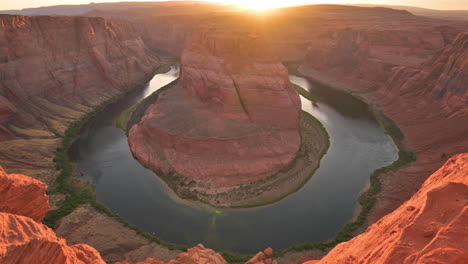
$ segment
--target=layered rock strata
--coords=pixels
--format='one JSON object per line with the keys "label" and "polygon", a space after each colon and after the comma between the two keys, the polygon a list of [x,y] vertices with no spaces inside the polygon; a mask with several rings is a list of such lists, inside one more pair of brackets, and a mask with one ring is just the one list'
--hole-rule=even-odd
{"label": "layered rock strata", "polygon": [[301,142],[299,130],[300,102],[298,94],[290,84],[287,71],[273,54],[262,37],[254,33],[242,32],[224,32],[212,29],[196,33],[182,55],[181,63],[182,69],[180,80],[176,86],[161,93],[156,103],[149,107],[140,122],[130,130],[129,141],[132,152],[143,165],[166,174],[175,174],[208,184],[213,187],[224,187],[250,183],[267,177],[288,166],[296,156]]}
{"label": "layered rock strata", "polygon": [[65,239],[58,237],[53,230],[38,222],[49,212],[48,197],[45,192],[47,188],[45,184],[35,179],[22,175],[7,175],[0,166],[0,263],[5,264],[49,264],[53,263],[74,264],[105,264],[100,255],[94,248],[84,244],[80,244],[72,246],[68,246]]}
{"label": "layered rock strata", "polygon": [[320,261],[312,261],[307,264],[342,264],[349,263],[372,264],[376,263],[383,264],[405,263],[410,264],[438,263],[443,264],[460,264],[468,262],[468,243],[465,239],[468,235],[466,224],[468,220],[468,206],[466,202],[468,195],[468,154],[460,154],[448,160],[446,164],[431,176],[427,180],[415,195],[396,210],[368,228],[366,232],[347,242],[339,244]]}
{"label": "layered rock strata", "polygon": [[23,175],[13,174],[7,174],[0,165],[0,212],[6,212],[8,213],[26,216],[36,221],[40,222],[50,210],[49,202],[49,198],[46,193],[48,187],[46,184],[35,179]]}
{"label": "layered rock strata", "polygon": [[[146,45],[136,31],[134,24],[123,21],[84,17],[50,17],[46,16],[34,17],[0,15],[0,22],[0,155],[0,161],[10,172],[34,175],[47,183],[51,183],[52,158],[59,141],[55,139],[62,135],[69,124],[76,120],[102,102],[136,86],[159,66],[159,59]],[[10,146],[16,150],[11,152]]]}
{"label": "layered rock strata", "polygon": [[0,262],[4,264],[49,264],[53,263],[74,264],[105,264],[97,251],[88,245],[82,244],[72,246],[68,246],[65,240],[56,236],[53,230],[42,224],[36,222],[30,218],[23,216],[4,213],[0,213],[0,232],[3,236],[0,236]]}
{"label": "layered rock strata", "polygon": [[[396,208],[418,190],[428,175],[432,174],[449,156],[468,151],[468,126],[464,125],[468,123],[468,114],[467,110],[468,94],[467,78],[468,74],[468,64],[467,33],[460,33],[456,35],[447,33],[445,40],[447,44],[437,52],[424,56],[422,61],[403,60],[389,64],[385,68],[385,74],[380,75],[380,82],[373,81],[368,84],[355,85],[363,80],[370,81],[377,74],[364,75],[360,79],[352,74],[345,77],[339,73],[327,79],[314,68],[321,67],[326,67],[318,57],[317,51],[300,68],[301,73],[312,78],[317,78],[321,81],[352,92],[359,90],[359,96],[375,107],[376,111],[381,111],[394,120],[405,136],[395,134],[398,139],[417,154],[417,161],[392,175],[381,175],[380,178],[383,183],[383,191],[378,194],[378,202],[370,218],[371,223],[376,221]],[[346,39],[351,38],[360,39],[361,43],[367,42],[370,49],[377,48],[361,34],[348,32],[342,41],[349,44]],[[371,72],[366,70],[371,64],[366,63],[362,57],[356,55],[360,62],[353,64],[354,71]],[[330,67],[330,72],[334,72],[336,68]],[[320,53],[323,57],[330,53]],[[371,66],[374,70],[379,68]],[[376,54],[372,52],[367,54]]]}

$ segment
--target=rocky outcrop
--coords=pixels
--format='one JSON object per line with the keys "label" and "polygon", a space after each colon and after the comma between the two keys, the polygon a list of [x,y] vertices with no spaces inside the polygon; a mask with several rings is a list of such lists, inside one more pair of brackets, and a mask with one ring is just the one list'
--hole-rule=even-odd
{"label": "rocky outcrop", "polygon": [[15,214],[26,216],[38,222],[40,222],[50,210],[49,199],[46,193],[47,185],[35,179],[22,175],[10,174],[9,176],[0,165],[0,212]]}
{"label": "rocky outcrop", "polygon": [[42,264],[59,263],[70,264],[105,264],[96,250],[87,245],[81,244],[72,246],[68,246],[65,240],[56,236],[53,230],[42,224],[36,222],[30,218],[23,216],[4,213],[0,213],[0,247],[0,262],[3,264]]}
{"label": "rocky outcrop", "polygon": [[401,66],[393,68],[393,74],[386,84],[376,92],[368,94],[365,98],[370,102],[374,104],[396,122],[404,134],[406,144],[418,154],[418,160],[408,167],[402,169],[392,176],[381,175],[381,179],[384,186],[383,190],[378,196],[380,201],[371,217],[371,221],[375,221],[392,211],[418,191],[427,176],[434,172],[438,168],[450,157],[458,153],[465,153],[468,149],[468,126],[464,125],[468,123],[468,112],[467,108],[468,96],[467,80],[468,76],[468,51],[467,47],[468,39],[468,33],[461,33],[438,54],[419,67],[407,67]]}
{"label": "rocky outcrop", "polygon": [[465,239],[468,235],[466,224],[468,217],[468,206],[466,202],[468,195],[468,154],[460,154],[448,160],[446,164],[431,176],[427,180],[419,191],[415,195],[396,210],[368,228],[366,232],[349,241],[338,245],[320,261],[314,261],[308,263],[325,264],[355,263],[368,264],[378,263],[383,264],[392,264],[396,263],[415,264],[433,263],[448,264],[460,264],[468,262],[468,243]]}
{"label": "rocky outcrop", "polygon": [[177,86],[160,93],[157,101],[149,107],[141,121],[130,130],[129,141],[132,152],[143,165],[166,174],[172,173],[201,182],[206,188],[208,182],[213,187],[224,187],[250,183],[270,176],[291,163],[299,149],[301,141],[299,131],[300,105],[299,96],[289,82],[288,73],[286,69],[273,54],[262,37],[254,33],[244,32],[224,32],[213,29],[198,32],[183,53],[181,61],[182,69],[180,80]]}
{"label": "rocky outcrop", "polygon": [[[227,264],[226,260],[219,254],[210,249],[205,248],[201,243],[195,247],[190,249],[186,252],[179,254],[176,259],[168,261],[166,264],[209,264],[207,263],[216,264]],[[244,264],[279,264],[273,257],[273,249],[268,247],[266,250],[257,254],[251,259]],[[154,258],[148,258],[147,260],[133,264],[164,264],[165,262]],[[118,262],[115,264],[131,264],[128,262]]]}
{"label": "rocky outcrop", "polygon": [[[147,46],[136,32],[135,25],[130,22],[83,17],[33,17],[0,15],[0,139],[3,146],[15,145],[15,154],[0,146],[0,161],[10,172],[27,174],[32,171],[42,180],[50,184],[51,159],[54,153],[47,153],[47,159],[43,159],[40,155],[57,147],[57,142],[52,140],[63,134],[68,125],[101,103],[137,85],[159,66],[159,59]],[[25,162],[21,157],[28,155],[35,152],[37,156]],[[35,149],[34,140],[41,140],[42,149]]]}
{"label": "rocky outcrop", "polygon": [[[219,254],[210,249],[205,248],[201,243],[195,247],[187,250],[189,251],[181,253],[176,258],[165,263],[167,264],[227,264],[226,260]],[[135,264],[164,264],[164,262],[160,260],[153,258],[148,258],[147,260],[140,262]],[[115,264],[131,264],[128,262],[119,262]]]}
{"label": "rocky outcrop", "polygon": [[261,252],[257,253],[255,256],[245,263],[246,264],[278,264],[278,263],[273,257],[273,250],[272,248],[268,248]]}
{"label": "rocky outcrop", "polygon": [[46,193],[47,186],[43,183],[35,179],[22,175],[7,175],[0,166],[0,263],[5,264],[48,264],[53,263],[76,264],[105,264],[98,252],[93,248],[84,244],[80,244],[72,246],[68,246],[65,239],[58,237],[53,230],[40,223],[39,223],[50,210]]}

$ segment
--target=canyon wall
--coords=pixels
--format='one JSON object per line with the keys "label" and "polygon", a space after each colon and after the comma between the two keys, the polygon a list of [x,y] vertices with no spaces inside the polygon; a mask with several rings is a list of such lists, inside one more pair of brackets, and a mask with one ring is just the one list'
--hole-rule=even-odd
{"label": "canyon wall", "polygon": [[133,153],[143,165],[166,174],[172,173],[218,187],[234,186],[240,184],[247,184],[272,175],[292,162],[298,152],[301,141],[299,131],[300,105],[299,96],[290,83],[287,70],[279,61],[262,37],[254,32],[236,31],[225,32],[218,29],[207,29],[194,34],[190,43],[185,49],[181,59],[181,76],[177,85],[161,93],[157,101],[149,107],[140,122],[129,131],[129,142]]}
{"label": "canyon wall", "polygon": [[395,120],[405,135],[405,143],[418,154],[418,160],[410,166],[402,169],[392,176],[386,175],[381,176],[384,186],[383,190],[379,195],[381,202],[377,207],[370,221],[375,221],[384,215],[393,210],[418,190],[425,179],[424,175],[430,174],[438,168],[447,158],[456,154],[466,152],[468,148],[468,106],[468,88],[467,84],[468,76],[468,33],[460,33],[455,39],[435,56],[419,67],[393,67],[393,76],[377,91],[364,97],[374,104],[391,118]]}
{"label": "canyon wall", "polygon": [[347,242],[339,244],[320,261],[312,261],[307,264],[339,264],[350,263],[372,264],[376,263],[383,264],[403,263],[408,264],[426,264],[430,263],[453,264],[462,264],[468,262],[468,244],[466,240],[468,233],[466,226],[468,218],[468,207],[466,200],[468,193],[468,154],[460,154],[448,160],[446,164],[427,179],[420,190],[409,200],[402,205],[396,210],[368,228],[366,232]]}
{"label": "canyon wall", "polygon": [[401,14],[399,18],[392,21],[391,16],[364,16],[360,19],[348,17],[341,18],[346,26],[329,23],[321,29],[317,29],[312,41],[307,45],[307,55],[299,64],[298,73],[320,82],[352,93],[366,101],[378,112],[382,112],[393,120],[405,136],[394,131],[396,138],[417,154],[417,161],[391,175],[382,174],[379,178],[383,184],[383,191],[378,194],[378,203],[374,208],[369,219],[371,224],[395,209],[414,194],[418,190],[425,179],[446,161],[449,156],[468,151],[468,127],[462,124],[468,123],[467,106],[467,78],[468,72],[467,65],[466,30],[468,23],[431,19],[405,14]]}
{"label": "canyon wall", "polygon": [[53,180],[52,156],[53,152],[60,142],[58,138],[62,136],[68,125],[106,100],[136,86],[157,69],[159,65],[159,59],[146,45],[136,31],[134,23],[122,21],[109,21],[102,18],[74,17],[30,17],[1,15],[0,21],[0,161],[9,171],[30,174],[48,183]]}

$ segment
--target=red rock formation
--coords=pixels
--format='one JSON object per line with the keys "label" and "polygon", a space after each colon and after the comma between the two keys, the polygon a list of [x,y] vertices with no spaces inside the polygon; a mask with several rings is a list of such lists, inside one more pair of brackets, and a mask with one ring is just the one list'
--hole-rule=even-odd
{"label": "red rock formation", "polygon": [[129,136],[130,145],[133,153],[145,166],[157,170],[161,170],[166,174],[174,172],[185,177],[211,183],[217,186],[231,186],[243,183],[249,183],[269,176],[288,165],[295,157],[300,145],[299,123],[300,111],[300,101],[297,93],[290,84],[287,70],[272,53],[264,40],[254,33],[238,32],[223,32],[215,30],[207,30],[196,34],[182,56],[182,73],[177,86],[161,93],[156,103],[149,107],[141,121],[131,129]]}
{"label": "red rock formation", "polygon": [[38,223],[27,217],[5,213],[0,213],[0,251],[0,263],[5,264],[49,264],[53,263],[74,264],[105,264],[97,251],[88,245],[81,244],[69,247],[65,240],[57,237],[55,233],[49,228],[42,224]]}
{"label": "red rock formation", "polygon": [[466,225],[468,221],[468,206],[466,200],[468,196],[468,154],[461,154],[452,158],[426,181],[420,190],[415,195],[396,210],[368,228],[366,232],[349,241],[338,245],[320,261],[306,262],[310,264],[358,264],[393,264],[397,263],[412,264],[427,264],[431,263],[446,264],[461,264],[468,263],[468,230]]}
{"label": "red rock formation", "polygon": [[[201,243],[195,247],[190,249],[186,252],[179,254],[175,260],[171,260],[165,264],[209,264],[207,263],[214,264],[227,264],[223,257],[219,254],[210,249],[205,248]],[[164,264],[164,262],[154,258],[150,258],[142,262],[136,263],[137,264]],[[130,264],[127,262],[119,262],[115,264]]]}
{"label": "red rock formation", "polygon": [[392,176],[381,176],[384,186],[383,190],[378,196],[380,201],[371,217],[374,222],[384,215],[392,211],[418,191],[427,176],[434,172],[448,157],[468,151],[468,118],[468,109],[466,103],[468,99],[468,51],[467,47],[468,39],[468,33],[461,33],[442,51],[424,64],[417,68],[413,67],[394,67],[393,75],[383,87],[367,96],[368,100],[374,103],[391,118],[395,120],[405,135],[405,143],[418,154],[418,160],[410,166],[402,169]]}
{"label": "red rock formation", "polygon": [[466,105],[468,94],[467,78],[468,74],[467,63],[466,33],[460,33],[460,27],[455,23],[450,26],[434,25],[435,20],[407,17],[398,22],[398,26],[391,29],[381,21],[375,20],[375,27],[369,27],[369,21],[364,23],[352,22],[348,29],[332,29],[317,36],[316,40],[310,43],[307,58],[300,68],[302,74],[335,87],[349,90],[374,91],[358,95],[395,121],[405,135],[404,143],[417,153],[418,160],[410,166],[402,169],[390,177],[383,175],[379,176],[383,183],[383,190],[378,196],[378,202],[370,217],[370,222],[374,222],[395,209],[414,194],[418,190],[425,179],[446,161],[447,157],[468,151],[468,126],[461,125],[468,123],[468,111]]}
{"label": "red rock formation", "polygon": [[47,188],[48,188],[46,184],[35,179],[22,175],[10,174],[9,176],[0,165],[0,212],[16,214],[29,217],[38,222],[40,222],[50,210],[49,199],[46,193]]}
{"label": "red rock formation", "polygon": [[[136,26],[130,22],[84,17],[51,17],[45,16],[33,17],[0,15],[0,140],[3,146],[15,145],[15,152],[11,153],[8,149],[0,147],[0,162],[11,172],[27,174],[33,171],[35,176],[48,183],[52,183],[48,178],[53,165],[51,160],[58,142],[51,140],[63,134],[67,126],[97,105],[127,89],[133,88],[160,66],[159,59],[146,45],[137,33]],[[44,139],[40,145],[51,147],[38,149],[30,140]],[[34,152],[39,157],[28,157],[28,163],[21,158]],[[43,158],[39,153],[47,157]]]}
{"label": "red rock formation", "polygon": [[262,252],[257,253],[254,257],[245,263],[246,264],[278,264],[278,262],[277,261],[273,259],[273,250],[272,248],[268,248]]}

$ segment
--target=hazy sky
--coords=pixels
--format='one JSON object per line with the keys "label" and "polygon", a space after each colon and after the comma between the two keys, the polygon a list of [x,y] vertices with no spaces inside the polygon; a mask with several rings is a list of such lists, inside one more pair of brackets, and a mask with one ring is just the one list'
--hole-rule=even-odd
{"label": "hazy sky", "polygon": [[[320,3],[339,3],[341,4],[348,3],[352,4],[355,3],[390,4],[395,5],[407,5],[438,9],[463,9],[468,10],[468,0],[292,0],[288,1],[284,0],[275,2],[295,4],[300,3],[309,3],[313,4]],[[86,4],[93,1],[87,0],[0,0],[0,10],[15,9],[21,9],[23,8],[67,4]],[[235,3],[246,1],[224,0],[219,0],[216,2],[228,2]],[[118,0],[96,0],[93,2],[118,2]],[[258,1],[256,0],[249,0],[250,3]],[[146,0],[134,0],[142,2]],[[125,0],[129,2],[133,0]],[[212,2],[216,0],[208,0]]]}

